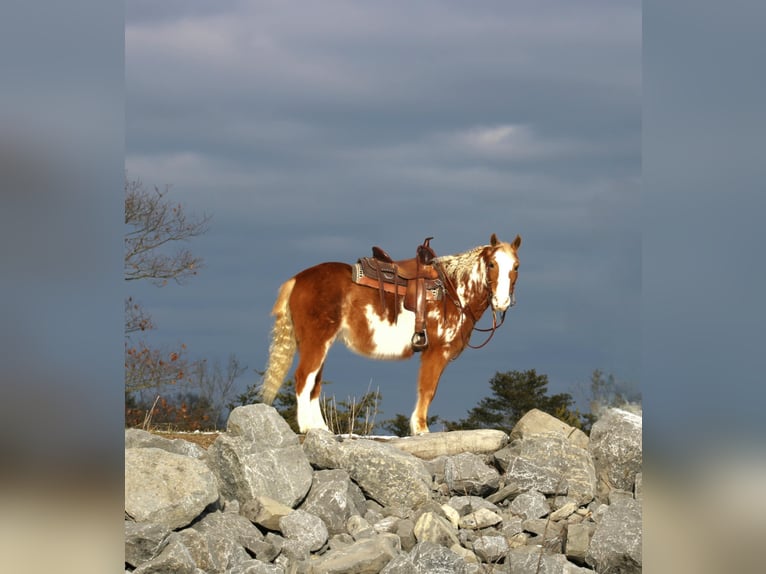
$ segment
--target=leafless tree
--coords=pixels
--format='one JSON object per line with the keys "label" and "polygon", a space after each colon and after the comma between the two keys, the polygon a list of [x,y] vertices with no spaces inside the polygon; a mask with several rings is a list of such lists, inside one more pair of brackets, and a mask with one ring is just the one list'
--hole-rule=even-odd
{"label": "leafless tree", "polygon": [[140,180],[129,180],[125,178],[125,222],[131,229],[125,235],[124,269],[126,281],[145,279],[159,286],[163,286],[171,279],[179,283],[196,274],[202,263],[202,259],[191,254],[188,249],[182,248],[169,253],[168,248],[205,233],[211,218],[207,214],[200,217],[188,216],[181,204],[173,204],[167,198],[169,186],[162,191],[155,186],[152,190],[146,189]]}

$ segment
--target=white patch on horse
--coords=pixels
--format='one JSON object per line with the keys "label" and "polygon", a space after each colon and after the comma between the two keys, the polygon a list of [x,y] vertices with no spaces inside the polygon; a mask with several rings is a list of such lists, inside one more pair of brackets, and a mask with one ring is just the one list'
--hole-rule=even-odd
{"label": "white patch on horse", "polygon": [[502,311],[506,309],[510,306],[510,274],[517,260],[509,253],[505,251],[499,250],[496,253],[494,258],[498,266],[498,280],[495,292],[492,301],[494,308]]}
{"label": "white patch on horse", "polygon": [[409,310],[401,309],[396,323],[392,323],[380,317],[374,306],[367,304],[364,311],[372,336],[373,349],[371,354],[376,357],[383,358],[398,358],[410,348],[412,339],[415,329],[415,314]]}
{"label": "white patch on horse", "polygon": [[296,393],[297,409],[297,415],[299,430],[303,433],[311,429],[320,429],[329,430],[322,416],[319,404],[319,399],[311,399],[311,393],[316,383],[316,378],[318,370],[308,373],[305,384],[301,393]]}

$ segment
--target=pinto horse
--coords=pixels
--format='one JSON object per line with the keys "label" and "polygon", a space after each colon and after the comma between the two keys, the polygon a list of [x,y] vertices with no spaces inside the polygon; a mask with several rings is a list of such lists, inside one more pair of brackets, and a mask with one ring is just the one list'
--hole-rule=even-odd
{"label": "pinto horse", "polygon": [[[415,330],[415,313],[404,308],[402,298],[385,292],[385,308],[381,308],[381,296],[377,289],[355,283],[352,279],[352,266],[345,263],[325,262],[300,272],[282,285],[272,311],[275,316],[268,363],[261,391],[263,403],[272,404],[298,350],[299,360],[295,373],[298,424],[301,432],[316,428],[327,429],[320,407],[321,377],[326,355],[338,337],[352,351],[372,359],[407,359],[413,356],[412,336]],[[476,324],[488,308],[492,308],[493,320],[492,335],[497,325],[495,312],[504,312],[515,303],[514,291],[519,265],[517,251],[522,242],[518,234],[512,243],[502,242],[493,233],[489,244],[459,254],[437,257],[432,261],[442,280],[444,293],[440,300],[427,300],[425,327],[429,343],[422,351],[418,380],[417,403],[410,419],[410,430],[413,435],[428,432],[427,413],[442,373],[449,361],[457,357],[468,344]]]}

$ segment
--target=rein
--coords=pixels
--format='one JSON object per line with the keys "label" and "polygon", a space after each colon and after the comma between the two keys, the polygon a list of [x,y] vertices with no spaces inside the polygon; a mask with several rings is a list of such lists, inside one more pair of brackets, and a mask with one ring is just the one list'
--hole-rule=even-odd
{"label": "rein", "polygon": [[[445,288],[444,291],[463,316],[469,315],[473,323],[472,332],[475,331],[486,333],[490,333],[486,340],[479,345],[475,346],[470,343],[470,334],[467,340],[464,338],[464,345],[473,349],[480,349],[487,345],[494,335],[496,330],[504,323],[507,310],[502,311],[500,323],[497,322],[497,311],[492,308],[492,327],[488,328],[480,328],[475,326],[478,320],[469,306],[463,306],[460,302],[456,289],[452,281],[444,272],[440,264],[436,266]],[[488,299],[491,299],[491,290]],[[491,300],[488,305],[492,307]]]}

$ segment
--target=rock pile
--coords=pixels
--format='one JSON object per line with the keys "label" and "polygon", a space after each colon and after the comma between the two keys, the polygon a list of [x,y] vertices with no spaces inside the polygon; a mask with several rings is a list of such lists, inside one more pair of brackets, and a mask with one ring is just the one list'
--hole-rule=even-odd
{"label": "rock pile", "polygon": [[397,439],[339,437],[324,431],[309,431],[302,442],[273,408],[258,404],[233,410],[226,430],[207,451],[183,440],[170,440],[134,429],[126,430],[125,479],[125,570],[133,573],[230,574],[314,573],[319,574],[533,573],[640,572],[642,561],[641,417],[613,408],[594,425],[590,437],[541,411],[529,411],[509,436],[499,431],[460,431]]}

